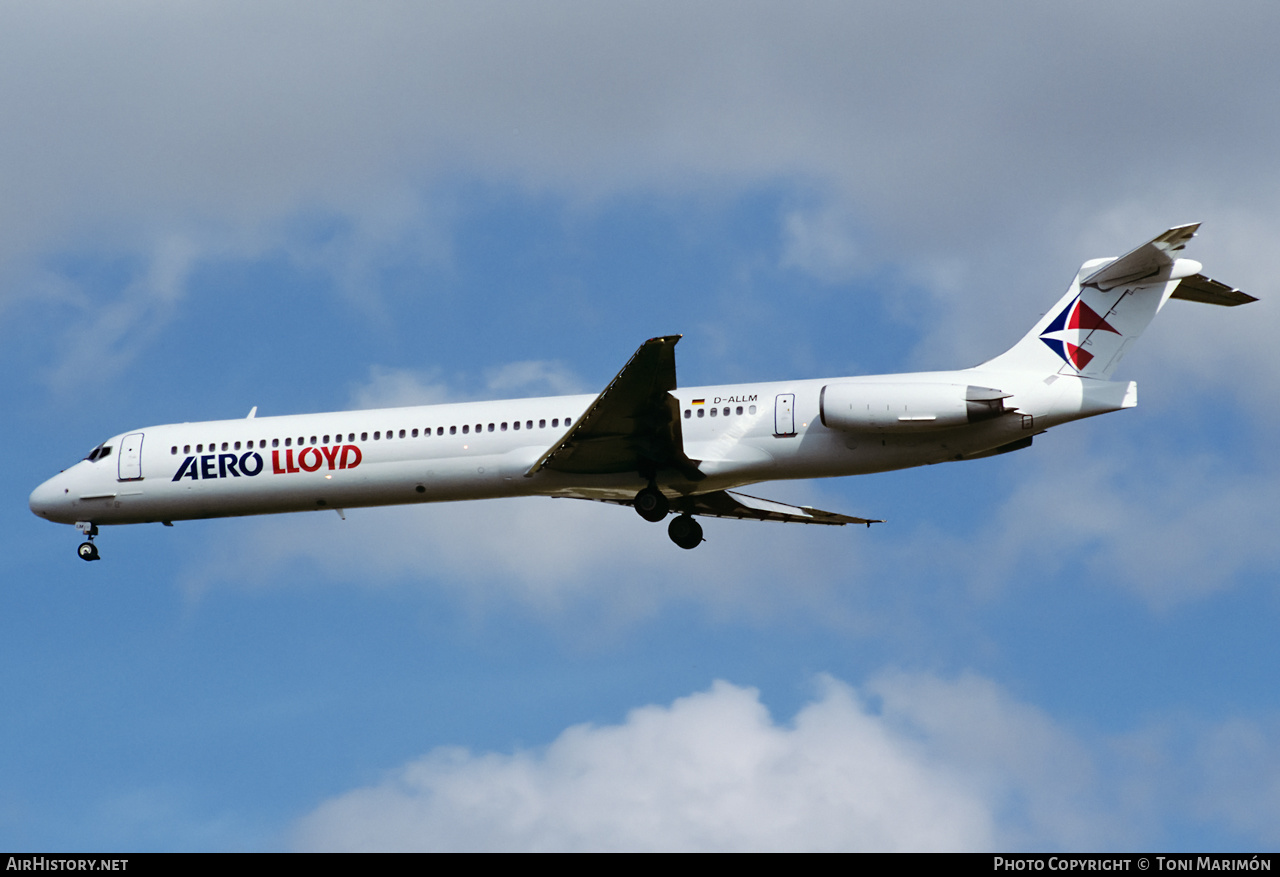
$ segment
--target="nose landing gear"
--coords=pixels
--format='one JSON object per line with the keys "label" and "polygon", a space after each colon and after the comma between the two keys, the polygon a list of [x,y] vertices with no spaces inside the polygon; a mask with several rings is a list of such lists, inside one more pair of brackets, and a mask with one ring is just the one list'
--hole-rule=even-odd
{"label": "nose landing gear", "polygon": [[77,551],[79,557],[86,561],[95,561],[100,559],[99,551],[92,540],[98,533],[98,527],[91,522],[76,522],[75,527],[84,534],[88,540],[80,544]]}

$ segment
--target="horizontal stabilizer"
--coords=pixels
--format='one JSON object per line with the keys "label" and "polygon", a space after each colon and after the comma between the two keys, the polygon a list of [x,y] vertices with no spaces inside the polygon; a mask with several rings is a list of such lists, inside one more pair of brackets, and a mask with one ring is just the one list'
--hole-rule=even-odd
{"label": "horizontal stabilizer", "polygon": [[1255,297],[1201,274],[1183,278],[1170,298],[1223,306],[1236,306],[1257,301]]}
{"label": "horizontal stabilizer", "polygon": [[1199,228],[1199,222],[1172,228],[1143,245],[1105,265],[1081,281],[1081,287],[1092,287],[1105,291],[1123,285],[1135,285],[1147,279],[1158,283],[1160,278],[1166,279],[1178,256]]}

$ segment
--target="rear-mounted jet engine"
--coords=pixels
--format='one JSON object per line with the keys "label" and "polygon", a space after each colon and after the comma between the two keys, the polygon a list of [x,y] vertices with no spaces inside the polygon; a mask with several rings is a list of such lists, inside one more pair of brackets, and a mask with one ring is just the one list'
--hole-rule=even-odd
{"label": "rear-mounted jet engine", "polygon": [[846,382],[825,385],[820,392],[820,415],[822,424],[835,430],[854,431],[878,430],[911,431],[957,427],[992,419],[1013,411],[1005,407],[1003,400],[1012,396],[999,390],[985,387],[931,383],[893,383]]}

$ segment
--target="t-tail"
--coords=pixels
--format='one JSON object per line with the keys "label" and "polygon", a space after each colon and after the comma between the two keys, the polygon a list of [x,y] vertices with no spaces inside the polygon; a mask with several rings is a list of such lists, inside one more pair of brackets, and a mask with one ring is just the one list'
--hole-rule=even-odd
{"label": "t-tail", "polygon": [[1062,299],[1011,349],[979,367],[984,369],[1067,375],[1108,381],[1124,355],[1171,297],[1231,307],[1257,299],[1201,274],[1201,263],[1179,256],[1200,225],[1195,223],[1174,227],[1119,258],[1097,259],[1085,262]]}

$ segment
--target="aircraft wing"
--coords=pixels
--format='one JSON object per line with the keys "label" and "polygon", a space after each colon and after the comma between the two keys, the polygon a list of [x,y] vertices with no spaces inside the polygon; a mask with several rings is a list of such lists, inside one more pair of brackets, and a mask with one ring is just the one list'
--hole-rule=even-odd
{"label": "aircraft wing", "polygon": [[[673,499],[670,504],[673,511],[708,517],[830,525],[863,524],[882,523],[883,519],[866,519],[758,498],[732,491],[718,491]],[[621,505],[630,505],[630,500],[602,499],[600,501]]]}
{"label": "aircraft wing", "polygon": [[671,501],[673,509],[695,515],[711,517],[776,521],[794,523],[834,525],[881,523],[880,519],[866,519],[838,514],[809,507],[795,506],[730,491],[719,491],[685,497]]}
{"label": "aircraft wing", "polygon": [[678,401],[669,393],[676,388],[674,348],[681,336],[673,335],[650,339],[644,343],[573,427],[524,474],[530,478],[543,469],[580,474],[602,474],[626,472],[651,473],[664,468],[675,468],[692,481],[706,477],[697,469],[698,461],[690,460],[684,453]]}

